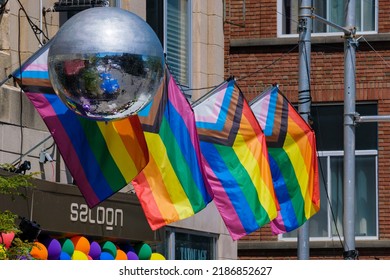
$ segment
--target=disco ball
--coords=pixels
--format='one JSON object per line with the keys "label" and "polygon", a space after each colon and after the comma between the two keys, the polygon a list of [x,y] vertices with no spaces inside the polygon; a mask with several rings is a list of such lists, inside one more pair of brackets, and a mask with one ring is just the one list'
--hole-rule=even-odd
{"label": "disco ball", "polygon": [[107,121],[122,118],[136,114],[152,100],[162,82],[164,74],[164,57],[161,43],[152,29],[143,19],[128,11],[119,8],[109,7],[99,7],[85,10],[70,18],[60,29],[52,40],[48,55],[48,64],[50,81],[56,93],[68,108],[80,115],[95,120]]}

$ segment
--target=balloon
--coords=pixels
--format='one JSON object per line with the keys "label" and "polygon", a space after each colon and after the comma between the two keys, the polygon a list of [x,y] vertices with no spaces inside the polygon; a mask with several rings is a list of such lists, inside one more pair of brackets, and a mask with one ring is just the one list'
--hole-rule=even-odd
{"label": "balloon", "polygon": [[151,247],[148,244],[144,243],[140,243],[135,246],[135,251],[137,254],[140,260],[149,260],[152,253]]}
{"label": "balloon", "polygon": [[30,255],[35,259],[43,260],[47,260],[48,258],[48,251],[46,247],[41,242],[35,241],[34,243],[33,241],[33,246],[30,252]]}
{"label": "balloon", "polygon": [[102,252],[106,252],[112,255],[115,260],[115,258],[117,253],[117,249],[114,243],[110,241],[107,241],[103,243],[101,247],[102,251]]}
{"label": "balloon", "polygon": [[126,253],[122,250],[121,249],[117,249],[117,253],[115,259],[116,260],[128,260]]}
{"label": "balloon", "polygon": [[150,259],[151,260],[166,260],[166,259],[162,254],[158,253],[152,253]]}
{"label": "balloon", "polygon": [[48,259],[51,260],[58,260],[60,256],[62,250],[60,242],[56,239],[48,237],[41,241],[44,244],[48,251]]}
{"label": "balloon", "polygon": [[15,234],[14,232],[10,232],[6,233],[2,232],[0,234],[0,241],[1,241],[0,243],[3,243],[6,248],[8,249],[10,247],[13,240],[15,236]]}
{"label": "balloon", "polygon": [[63,251],[61,251],[59,259],[62,260],[71,260],[71,256],[67,253]]}
{"label": "balloon", "polygon": [[88,260],[88,259],[87,255],[83,252],[78,250],[74,250],[74,252],[71,258],[73,260]]}
{"label": "balloon", "polygon": [[[136,114],[152,100],[161,84],[164,76],[164,53],[160,42],[157,36],[150,26],[140,17],[123,9],[111,7],[101,7],[82,11],[71,18],[62,26],[53,39],[48,55],[48,63],[49,77],[55,92],[69,109],[82,116],[92,119],[106,121],[125,117]],[[111,20],[100,20],[103,18]]]}
{"label": "balloon", "polygon": [[93,240],[90,244],[90,249],[89,254],[92,258],[92,259],[96,260],[99,259],[100,255],[102,251],[100,246],[98,242],[94,241]]}
{"label": "balloon", "polygon": [[88,255],[90,250],[90,243],[86,237],[82,236],[75,236],[71,238],[71,240],[74,245],[74,250],[77,250],[82,252],[86,255]]}
{"label": "balloon", "polygon": [[73,243],[70,239],[64,238],[66,239],[61,239],[59,240],[61,245],[62,251],[66,252],[69,256],[72,256],[73,253],[75,248]]}
{"label": "balloon", "polygon": [[115,259],[112,254],[111,254],[107,252],[102,252],[99,259],[102,260],[115,260]]}
{"label": "balloon", "polygon": [[126,255],[127,255],[127,259],[130,260],[139,260],[139,259],[138,255],[134,252],[132,251],[128,251]]}

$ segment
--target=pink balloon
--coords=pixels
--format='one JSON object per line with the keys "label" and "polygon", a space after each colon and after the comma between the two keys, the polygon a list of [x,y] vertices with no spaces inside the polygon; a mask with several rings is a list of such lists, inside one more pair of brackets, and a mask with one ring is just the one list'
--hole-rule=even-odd
{"label": "pink balloon", "polygon": [[14,232],[11,232],[7,233],[0,233],[0,243],[3,243],[7,249],[10,247],[13,240],[15,236],[15,233]]}

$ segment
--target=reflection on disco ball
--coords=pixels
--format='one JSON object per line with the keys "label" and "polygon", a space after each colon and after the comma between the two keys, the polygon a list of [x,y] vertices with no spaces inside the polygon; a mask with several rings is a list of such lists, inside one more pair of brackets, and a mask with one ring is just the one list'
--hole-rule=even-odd
{"label": "reflection on disco ball", "polygon": [[118,8],[102,7],[88,9],[75,15],[63,25],[53,40],[49,50],[48,61],[50,79],[56,93],[69,108],[78,114],[92,119],[106,121],[125,117],[136,114],[152,100],[163,79],[164,71],[164,60],[162,48],[159,40],[153,31],[145,21],[134,14]]}

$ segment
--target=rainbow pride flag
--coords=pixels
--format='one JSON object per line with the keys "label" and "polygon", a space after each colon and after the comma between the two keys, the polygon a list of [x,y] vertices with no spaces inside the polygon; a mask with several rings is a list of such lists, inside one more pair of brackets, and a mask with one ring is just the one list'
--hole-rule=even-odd
{"label": "rainbow pride flag", "polygon": [[242,93],[233,80],[225,82],[201,99],[193,104],[196,122],[204,164],[213,199],[233,240],[236,240],[258,229],[275,218],[277,214],[277,206],[268,159],[265,136]]}
{"label": "rainbow pride flag", "polygon": [[194,115],[190,105],[176,84],[167,68],[165,80],[154,99],[148,106],[138,113],[149,150],[149,163],[133,181],[133,185],[150,226],[154,230],[173,222],[187,218],[204,209],[211,199],[208,193],[203,176],[204,172],[201,162],[201,157],[198,137],[196,131]]}
{"label": "rainbow pride flag", "polygon": [[81,193],[91,208],[108,198],[130,183],[133,178],[145,167],[148,161],[148,152],[146,142],[143,136],[141,125],[137,116],[127,118],[106,123],[92,120],[77,115],[66,107],[54,92],[49,79],[47,57],[49,49],[50,41],[22,65],[21,70],[17,70],[13,75],[44,121],[54,140],[64,161]]}
{"label": "rainbow pride flag", "polygon": [[316,147],[315,133],[290,103],[284,95],[279,91],[278,87],[273,87],[265,91],[251,102],[250,105],[265,134],[268,148],[271,170],[275,191],[280,207],[277,218],[271,222],[272,233],[277,234],[291,231],[301,226],[310,218],[319,211],[320,205],[319,180],[318,177],[318,163]]}

